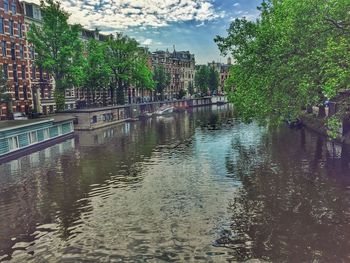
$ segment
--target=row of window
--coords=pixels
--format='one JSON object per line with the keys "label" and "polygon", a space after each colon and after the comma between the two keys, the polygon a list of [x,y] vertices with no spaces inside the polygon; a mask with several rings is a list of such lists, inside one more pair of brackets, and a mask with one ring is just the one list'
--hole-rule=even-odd
{"label": "row of window", "polygon": [[[54,137],[68,133],[73,130],[73,126],[72,123],[68,123],[61,125],[57,126],[53,126],[53,127],[40,130],[34,131],[28,133],[27,138],[28,142],[24,144],[31,145],[37,143],[40,141],[44,141],[50,139],[50,133],[52,137]],[[19,137],[21,137],[21,142],[23,139],[23,135],[17,135],[19,136],[15,136],[7,138],[8,146],[10,152],[19,149],[21,145],[20,144]]]}
{"label": "row of window", "polygon": [[[7,43],[6,41],[2,41],[1,44],[1,53],[3,57],[6,57],[7,55]],[[15,43],[11,43],[11,47],[10,52],[12,60],[16,60],[16,45]],[[24,53],[25,48],[23,44],[19,44],[19,51],[20,59],[24,59],[25,57],[25,51]]]}
{"label": "row of window", "polygon": [[[4,0],[4,2],[3,7],[5,12],[8,13],[9,11],[9,6],[10,8],[9,1],[10,0]],[[17,10],[16,3],[16,1],[12,1],[11,7],[11,11],[13,15],[16,14]]]}
{"label": "row of window", "polygon": [[[13,72],[13,79],[16,84],[18,81],[18,69],[16,64],[13,64],[12,68]],[[4,78],[7,79],[9,78],[8,68],[8,64],[3,64],[3,70]],[[25,65],[21,65],[21,76],[22,80],[25,80],[26,78],[26,67]]]}
{"label": "row of window", "polygon": [[[9,28],[9,32],[10,36],[14,36],[14,22],[13,20],[9,20],[8,23]],[[4,18],[0,18],[0,34],[5,34],[5,22]],[[23,27],[22,23],[17,23],[17,27],[18,33],[17,31],[18,37],[22,38],[23,36],[23,32],[22,27]]]}
{"label": "row of window", "polygon": [[[8,64],[4,64],[2,65],[3,71],[3,76],[5,80],[9,79],[9,66]],[[16,84],[18,81],[18,67],[15,63],[13,66],[13,79]],[[36,73],[37,73],[35,64],[33,64],[31,70],[31,79],[34,80],[36,79]],[[26,72],[26,67],[25,65],[21,65],[21,76],[22,80],[25,80],[27,71]],[[44,81],[44,73],[42,69],[43,68],[39,68],[39,77],[40,81]],[[47,71],[46,74],[45,78],[48,80],[50,79],[50,75]]]}
{"label": "row of window", "polygon": [[[19,149],[20,145],[18,136],[16,136],[8,138],[8,143],[9,151],[13,151]],[[28,133],[28,141],[29,145],[36,143],[39,141],[37,131],[33,131],[33,132]],[[49,135],[49,129],[44,129],[43,132],[44,140],[46,140],[50,138]]]}

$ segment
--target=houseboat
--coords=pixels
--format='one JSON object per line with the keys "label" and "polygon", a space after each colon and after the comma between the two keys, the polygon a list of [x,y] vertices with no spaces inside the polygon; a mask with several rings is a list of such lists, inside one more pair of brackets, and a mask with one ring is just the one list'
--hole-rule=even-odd
{"label": "houseboat", "polygon": [[53,118],[47,119],[26,120],[10,121],[0,121],[0,164],[7,161],[28,153],[36,149],[44,148],[50,145],[64,140],[70,137],[73,137],[74,129],[73,123],[75,118],[71,116],[54,116]]}

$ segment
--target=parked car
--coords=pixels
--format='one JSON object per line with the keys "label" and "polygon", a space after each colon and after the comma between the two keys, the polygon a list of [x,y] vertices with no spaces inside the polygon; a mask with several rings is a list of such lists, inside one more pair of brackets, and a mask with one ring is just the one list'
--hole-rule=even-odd
{"label": "parked car", "polygon": [[13,119],[16,120],[26,120],[29,118],[24,114],[26,113],[20,112],[14,112],[13,115]]}

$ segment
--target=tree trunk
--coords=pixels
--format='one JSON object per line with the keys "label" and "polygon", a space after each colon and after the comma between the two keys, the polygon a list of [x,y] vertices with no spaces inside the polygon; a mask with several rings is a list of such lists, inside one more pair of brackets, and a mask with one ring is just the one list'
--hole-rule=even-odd
{"label": "tree trunk", "polygon": [[113,86],[111,82],[110,87],[110,93],[111,105],[115,105],[115,88],[116,90],[115,86],[117,84],[113,83],[116,84],[114,85]]}
{"label": "tree trunk", "polygon": [[55,92],[55,99],[56,107],[56,111],[63,111],[65,108],[65,92],[64,90],[56,89]]}
{"label": "tree trunk", "polygon": [[322,118],[326,116],[325,110],[325,106],[321,105],[320,107],[319,105],[319,112],[318,117],[322,117]]}
{"label": "tree trunk", "polygon": [[7,102],[6,100],[7,112],[7,118],[9,119],[13,119],[13,102],[11,97]]}
{"label": "tree trunk", "polygon": [[118,80],[117,92],[116,96],[117,102],[117,104],[124,105],[125,103],[124,94],[124,90],[123,83],[121,79]]}

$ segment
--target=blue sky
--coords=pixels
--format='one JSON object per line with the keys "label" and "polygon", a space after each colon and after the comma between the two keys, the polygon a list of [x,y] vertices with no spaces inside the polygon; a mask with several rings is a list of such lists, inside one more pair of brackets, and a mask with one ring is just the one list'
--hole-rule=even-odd
{"label": "blue sky", "polygon": [[[148,46],[151,51],[157,50],[173,50],[174,44],[177,50],[188,50],[196,55],[197,64],[202,64],[213,60],[222,62],[226,59],[221,58],[217,47],[213,40],[216,35],[226,35],[226,30],[233,18],[244,16],[252,20],[256,18],[259,14],[256,8],[263,0],[61,0],[62,5],[65,10],[71,13],[71,22],[79,23],[86,27],[91,29],[98,28],[105,32],[123,32],[128,35],[135,38],[144,46]],[[35,2],[39,0],[31,0]]]}

